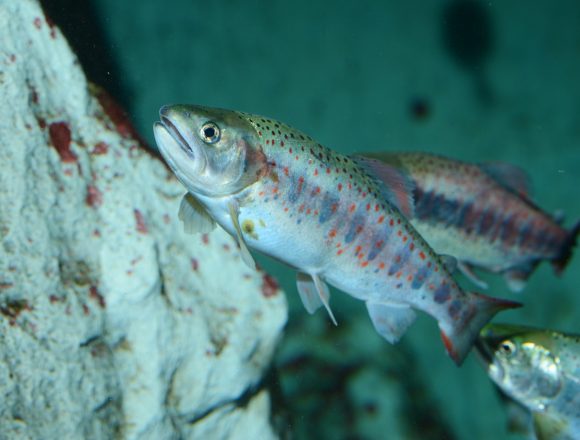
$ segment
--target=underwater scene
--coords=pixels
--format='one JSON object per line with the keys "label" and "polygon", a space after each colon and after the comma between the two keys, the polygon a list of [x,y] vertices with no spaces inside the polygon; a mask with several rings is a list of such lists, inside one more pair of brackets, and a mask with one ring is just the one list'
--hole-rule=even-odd
{"label": "underwater scene", "polygon": [[247,439],[433,439],[580,439],[580,213],[580,2],[445,0],[371,1],[138,1],[0,0],[1,99],[9,104],[1,124],[0,235],[0,415],[0,438]]}

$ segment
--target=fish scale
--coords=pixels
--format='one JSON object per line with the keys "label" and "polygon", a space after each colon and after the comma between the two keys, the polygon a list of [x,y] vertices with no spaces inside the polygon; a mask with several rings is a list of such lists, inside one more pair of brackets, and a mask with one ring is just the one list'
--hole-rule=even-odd
{"label": "fish scale", "polygon": [[306,309],[311,312],[324,305],[333,319],[326,282],[364,302],[376,330],[389,342],[396,342],[414,320],[413,308],[426,312],[438,321],[445,347],[454,361],[461,364],[481,328],[498,310],[519,306],[514,303],[462,291],[446,269],[442,261],[416,232],[401,213],[410,210],[410,194],[402,176],[396,170],[367,159],[341,155],[321,145],[307,135],[280,122],[246,113],[196,106],[177,105],[161,108],[161,122],[155,124],[154,132],[161,154],[190,193],[183,199],[194,208],[179,213],[191,230],[215,222],[237,238],[244,261],[253,266],[250,248],[275,258],[297,269],[297,288]]}

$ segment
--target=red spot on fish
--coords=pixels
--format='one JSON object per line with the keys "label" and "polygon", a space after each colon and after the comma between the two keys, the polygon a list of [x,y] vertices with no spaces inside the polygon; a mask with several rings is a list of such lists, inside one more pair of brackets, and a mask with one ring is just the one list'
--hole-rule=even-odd
{"label": "red spot on fish", "polygon": [[394,220],[392,219],[390,219],[389,224],[390,226],[394,226]]}
{"label": "red spot on fish", "polygon": [[299,208],[298,212],[301,213],[303,212],[305,208],[305,204],[301,204]]}
{"label": "red spot on fish", "polygon": [[284,141],[280,141],[280,146],[283,147],[284,147],[285,144]]}
{"label": "red spot on fish", "polygon": [[203,244],[208,245],[209,243],[209,235],[207,233],[203,233],[205,234],[202,234],[202,240]]}
{"label": "red spot on fish", "polygon": [[147,226],[146,226],[143,215],[142,214],[138,209],[134,209],[134,214],[136,222],[136,228],[138,232],[145,234],[148,232]]}
{"label": "red spot on fish", "polygon": [[309,207],[306,211],[306,214],[310,214],[311,213],[311,209]]}
{"label": "red spot on fish", "polygon": [[426,256],[424,252],[422,251],[419,252],[419,257],[423,260],[427,259],[426,258]]}
{"label": "red spot on fish", "polygon": [[266,194],[265,193],[264,191],[260,191],[259,194],[260,197],[262,197]]}
{"label": "red spot on fish", "polygon": [[402,241],[405,242],[407,241],[408,237],[407,236],[403,236]]}
{"label": "red spot on fish", "polygon": [[332,238],[334,238],[336,236],[337,232],[335,229],[333,229],[329,232],[329,236]]}
{"label": "red spot on fish", "polygon": [[108,150],[108,144],[104,142],[100,142],[98,143],[97,143],[91,153],[95,155],[102,155],[107,154]]}
{"label": "red spot on fish", "polygon": [[336,212],[338,208],[338,204],[336,203],[335,203],[331,206],[331,210],[334,214]]}
{"label": "red spot on fish", "polygon": [[287,207],[285,207],[284,210],[284,212],[288,212],[289,208]]}
{"label": "red spot on fish", "polygon": [[191,261],[191,267],[193,271],[198,271],[199,265],[198,260],[195,258],[191,258],[190,263]]}
{"label": "red spot on fish", "polygon": [[385,217],[384,216],[380,216],[378,220],[376,221],[380,224],[383,223]]}
{"label": "red spot on fish", "polygon": [[96,186],[92,185],[88,185],[87,190],[86,201],[87,205],[92,207],[94,208],[99,207],[102,203],[102,194]]}
{"label": "red spot on fish", "polygon": [[367,203],[366,208],[367,211],[370,211],[371,206],[370,203]]}
{"label": "red spot on fish", "polygon": [[326,169],[326,174],[330,174],[331,173],[331,169],[329,168]]}
{"label": "red spot on fish", "polygon": [[361,263],[361,267],[365,267],[368,266],[369,262],[367,261],[369,260],[365,261]]}
{"label": "red spot on fish", "polygon": [[269,145],[270,141],[268,140],[266,140],[266,144]]}
{"label": "red spot on fish", "polygon": [[396,273],[396,278],[398,279],[402,276],[402,272],[400,271]]}
{"label": "red spot on fish", "polygon": [[396,255],[394,259],[395,263],[398,263],[396,264],[400,263],[401,259],[401,256],[400,255]]}
{"label": "red spot on fish", "polygon": [[401,224],[401,219],[397,219],[397,224]]}
{"label": "red spot on fish", "polygon": [[356,207],[356,206],[357,205],[353,204],[349,207],[349,212],[351,212],[351,213],[355,211]]}
{"label": "red spot on fish", "polygon": [[297,161],[299,160],[299,156],[297,154],[295,157],[296,162]]}
{"label": "red spot on fish", "polygon": [[410,242],[409,247],[410,251],[413,251],[415,247],[414,243],[412,242]]}
{"label": "red spot on fish", "polygon": [[339,249],[336,254],[337,255],[339,256],[340,255],[344,252],[344,249]]}
{"label": "red spot on fish", "polygon": [[271,276],[264,273],[262,281],[262,295],[266,298],[270,298],[276,296],[279,289],[279,286],[276,280]]}
{"label": "red spot on fish", "polygon": [[273,145],[275,145],[275,140],[272,140],[271,143]]}
{"label": "red spot on fish", "polygon": [[71,136],[71,132],[69,126],[66,122],[63,121],[59,122],[50,123],[49,129],[49,133],[52,145],[55,147],[62,161],[69,163],[77,161],[77,156],[70,150]]}
{"label": "red spot on fish", "polygon": [[258,131],[259,136],[262,137],[263,135],[262,136],[262,131]]}
{"label": "red spot on fish", "polygon": [[379,204],[376,204],[375,207],[375,212],[378,212],[379,210]]}
{"label": "red spot on fish", "polygon": [[90,310],[86,304],[83,304],[82,307],[84,314],[88,316],[90,314]]}
{"label": "red spot on fish", "polygon": [[384,242],[383,240],[380,240],[376,242],[375,245],[377,248],[381,248],[383,246]]}
{"label": "red spot on fish", "polygon": [[319,212],[318,210],[315,210],[314,213],[315,216],[318,216]]}
{"label": "red spot on fish", "polygon": [[337,185],[338,191],[341,191],[342,189],[342,184],[340,183]]}
{"label": "red spot on fish", "polygon": [[315,169],[314,172],[314,176],[318,176],[319,172],[318,174],[318,169]]}
{"label": "red spot on fish", "polygon": [[411,275],[408,275],[407,280],[409,282],[411,282],[413,279],[413,275],[409,274]]}
{"label": "red spot on fish", "polygon": [[398,230],[397,233],[397,234],[400,238],[402,235],[402,230]]}
{"label": "red spot on fish", "polygon": [[97,287],[93,285],[89,287],[89,297],[97,301],[98,305],[102,308],[106,308],[106,303],[104,298],[100,293]]}
{"label": "red spot on fish", "polygon": [[356,229],[356,233],[358,234],[358,233],[362,232],[363,228],[363,226],[362,225],[358,225]]}
{"label": "red spot on fish", "polygon": [[293,153],[293,149],[290,147],[289,149],[289,153],[292,154]]}
{"label": "red spot on fish", "polygon": [[355,251],[355,255],[360,254],[358,253],[362,250],[362,246],[358,245],[357,247],[356,245]]}
{"label": "red spot on fish", "polygon": [[279,189],[278,187],[274,187],[272,191],[273,194],[277,194],[279,190]]}
{"label": "red spot on fish", "polygon": [[288,176],[289,175],[289,171],[288,167],[284,167],[283,171],[285,176]]}
{"label": "red spot on fish", "polygon": [[33,22],[35,27],[40,30],[42,26],[42,20],[38,17],[36,17]]}
{"label": "red spot on fish", "polygon": [[379,265],[379,269],[381,269],[381,270],[385,268],[385,264],[384,262],[380,262]]}
{"label": "red spot on fish", "polygon": [[431,268],[432,264],[430,261],[428,262],[427,263],[427,267],[430,268]]}

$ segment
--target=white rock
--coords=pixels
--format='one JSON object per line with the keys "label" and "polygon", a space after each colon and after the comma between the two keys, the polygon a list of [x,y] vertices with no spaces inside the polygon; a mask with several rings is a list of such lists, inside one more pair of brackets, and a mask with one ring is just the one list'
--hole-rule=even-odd
{"label": "white rock", "polygon": [[[49,25],[35,0],[0,0],[0,370],[0,438],[244,438],[248,432],[255,438],[275,438],[269,423],[269,398],[266,391],[252,392],[268,365],[286,319],[286,299],[263,274],[247,270],[232,239],[221,230],[203,237],[185,236],[176,215],[183,189],[159,159],[143,150],[128,133],[128,126],[94,98],[73,54],[58,29]],[[250,395],[247,405],[236,405],[236,398]]]}

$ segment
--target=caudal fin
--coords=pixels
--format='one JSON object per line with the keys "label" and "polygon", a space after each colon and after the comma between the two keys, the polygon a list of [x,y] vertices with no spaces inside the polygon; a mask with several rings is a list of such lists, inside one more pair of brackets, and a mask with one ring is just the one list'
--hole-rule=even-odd
{"label": "caudal fin", "polygon": [[495,314],[502,310],[521,307],[520,303],[497,298],[490,297],[476,293],[468,293],[471,304],[465,306],[470,310],[455,320],[447,320],[439,322],[442,340],[449,355],[457,365],[461,365],[477,338],[481,329],[488,323]]}
{"label": "caudal fin", "polygon": [[580,221],[578,221],[572,228],[569,232],[567,238],[564,243],[561,250],[560,255],[556,259],[552,260],[552,265],[557,275],[561,275],[561,274],[569,262],[572,255],[573,248],[575,247],[578,236],[580,232]]}

